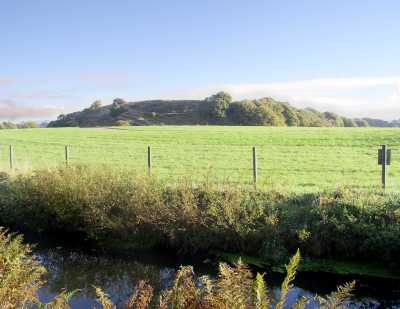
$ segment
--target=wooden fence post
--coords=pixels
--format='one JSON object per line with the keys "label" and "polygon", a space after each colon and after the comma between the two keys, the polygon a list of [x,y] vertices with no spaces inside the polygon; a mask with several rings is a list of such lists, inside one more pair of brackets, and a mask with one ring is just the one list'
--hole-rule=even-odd
{"label": "wooden fence post", "polygon": [[152,160],[151,153],[151,148],[152,147],[148,146],[147,157],[148,161],[147,159],[148,163],[148,173],[149,177],[151,174],[152,162],[151,158]]}
{"label": "wooden fence post", "polygon": [[257,162],[256,151],[256,147],[253,147],[252,155],[253,161],[253,181],[255,187],[257,184]]}
{"label": "wooden fence post", "polygon": [[382,145],[382,184],[383,188],[386,188],[387,169],[387,147],[386,145]]}
{"label": "wooden fence post", "polygon": [[65,145],[65,164],[67,168],[69,164],[69,146],[67,145]]}
{"label": "wooden fence post", "polygon": [[387,145],[382,145],[378,152],[378,164],[382,166],[381,174],[381,178],[382,186],[385,190],[386,187],[388,174],[388,167],[391,163],[391,149],[389,149]]}
{"label": "wooden fence post", "polygon": [[9,166],[12,171],[13,168],[13,146],[11,145],[9,145]]}

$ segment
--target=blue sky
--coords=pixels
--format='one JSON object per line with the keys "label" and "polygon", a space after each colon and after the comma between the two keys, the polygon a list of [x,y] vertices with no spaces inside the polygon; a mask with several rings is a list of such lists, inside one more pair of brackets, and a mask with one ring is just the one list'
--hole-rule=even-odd
{"label": "blue sky", "polygon": [[175,0],[144,1],[124,0],[106,1],[2,0],[0,7],[0,119],[53,119],[58,113],[75,111],[87,106],[98,98],[108,105],[116,96],[131,100],[162,98],[202,98],[220,89],[230,91],[235,99],[269,96],[288,101],[299,107],[310,106],[323,110],[329,110],[350,116],[369,116],[387,119],[400,118],[400,1],[337,0],[333,1],[275,1]]}

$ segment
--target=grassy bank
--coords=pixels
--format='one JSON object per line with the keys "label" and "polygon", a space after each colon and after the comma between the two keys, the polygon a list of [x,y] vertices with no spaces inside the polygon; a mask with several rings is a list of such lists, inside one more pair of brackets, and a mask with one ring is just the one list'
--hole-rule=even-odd
{"label": "grassy bank", "polygon": [[27,174],[12,175],[2,174],[0,182],[0,220],[3,225],[29,229],[37,232],[48,233],[55,231],[74,234],[78,241],[88,240],[106,249],[117,248],[129,249],[163,247],[189,253],[219,251],[256,256],[269,263],[278,264],[285,260],[299,248],[306,259],[330,259],[342,261],[372,263],[395,269],[400,255],[400,195],[374,191],[366,191],[347,188],[328,192],[303,194],[268,191],[258,191],[229,186],[216,186],[205,183],[194,186],[189,180],[167,185],[156,179],[131,175],[126,172],[115,173],[102,169],[93,169],[81,166],[64,169],[45,170]]}

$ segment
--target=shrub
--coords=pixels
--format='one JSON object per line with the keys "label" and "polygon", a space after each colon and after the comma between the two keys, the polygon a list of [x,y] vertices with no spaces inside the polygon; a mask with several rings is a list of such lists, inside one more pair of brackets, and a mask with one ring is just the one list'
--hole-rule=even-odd
{"label": "shrub", "polygon": [[126,120],[119,120],[115,122],[115,125],[118,126],[130,126],[130,122]]}
{"label": "shrub", "polygon": [[308,257],[371,262],[396,266],[400,255],[400,196],[379,191],[362,191],[346,188],[331,192],[311,193],[283,193],[272,191],[256,191],[251,189],[228,186],[222,188],[205,183],[194,186],[188,181],[181,181],[169,186],[153,178],[132,175],[129,171],[113,172],[106,169],[92,169],[82,166],[71,166],[65,169],[46,170],[24,175],[5,176],[0,183],[0,221],[8,225],[16,225],[36,231],[50,232],[56,230],[65,232],[78,233],[102,246],[121,246],[127,248],[167,247],[190,253],[218,250],[258,256],[272,262],[280,262],[298,248]]}
{"label": "shrub", "polygon": [[21,236],[14,236],[0,227],[0,308],[9,309],[14,309],[27,308],[38,301],[36,293],[38,289],[42,286],[43,282],[41,278],[45,271],[38,261],[31,254],[31,247],[23,244]]}

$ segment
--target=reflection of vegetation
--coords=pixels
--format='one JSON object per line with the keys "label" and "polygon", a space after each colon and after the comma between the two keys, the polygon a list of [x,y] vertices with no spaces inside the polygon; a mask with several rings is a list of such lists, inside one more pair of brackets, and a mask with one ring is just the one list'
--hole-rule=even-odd
{"label": "reflection of vegetation", "polygon": [[109,257],[99,257],[73,252],[68,254],[52,250],[40,255],[42,259],[42,263],[48,271],[46,277],[48,284],[49,292],[56,293],[63,289],[71,291],[75,290],[79,290],[79,294],[91,298],[95,297],[93,286],[97,286],[108,293],[125,297],[132,293],[132,289],[139,280],[145,278],[149,281],[156,290],[160,290],[160,270],[156,266],[144,265],[137,262],[129,262]]}
{"label": "reflection of vegetation", "polygon": [[[280,295],[275,302],[274,297],[267,292],[267,286],[262,275],[258,274],[254,280],[251,271],[240,261],[233,267],[221,262],[219,269],[219,275],[217,279],[212,279],[206,276],[196,278],[192,266],[181,267],[177,272],[170,288],[156,294],[154,288],[148,282],[140,281],[131,292],[132,296],[126,300],[124,308],[129,309],[144,309],[152,307],[162,309],[172,308],[177,309],[209,309],[248,308],[265,309],[269,308],[276,302],[276,309],[281,309],[286,305],[288,292],[291,288],[300,260],[300,254],[298,251],[286,267],[287,275],[282,284]],[[62,292],[47,304],[40,303],[35,295],[43,283],[41,279],[44,271],[38,260],[30,255],[30,248],[22,243],[22,238],[8,235],[0,231],[0,309],[18,309],[31,308],[34,303],[40,309],[71,309],[68,303],[75,292]],[[137,276],[142,276],[157,284],[161,280],[156,276],[152,277],[153,269],[149,269],[135,265],[133,272],[119,271],[119,265],[114,262],[112,269],[114,274],[103,272],[111,265],[108,261],[101,259],[96,259],[94,264],[92,259],[82,255],[72,255],[64,260],[56,254],[50,254],[43,264],[52,269],[55,274],[50,280],[54,282],[54,289],[59,284],[65,289],[74,289],[76,284],[81,284],[87,290],[87,284],[100,284],[102,288],[95,288],[96,296],[105,309],[115,309],[116,307],[102,289],[110,289],[120,294],[125,292],[126,286],[133,286],[134,281],[138,281]],[[318,298],[322,308],[337,308],[347,298],[354,287],[354,282],[339,288],[337,292],[326,298]],[[291,307],[300,309],[305,307],[309,299],[301,298]],[[103,271],[98,272],[85,266],[95,265]],[[118,281],[123,282],[122,286],[113,284]],[[121,264],[121,270],[128,266]],[[155,294],[157,299],[152,300]],[[57,261],[61,261],[61,266]],[[81,276],[75,273],[79,272]]]}
{"label": "reflection of vegetation", "polygon": [[[375,277],[380,278],[400,280],[400,274],[395,273],[380,265],[363,263],[338,261],[332,260],[315,260],[307,259],[302,261],[302,263],[299,268],[299,271],[308,272],[312,272],[333,273],[343,275],[349,275],[347,274]],[[232,263],[240,258],[248,265],[255,266],[259,268],[270,268],[279,273],[284,272],[284,268],[283,264],[279,265],[274,264],[262,258],[251,256],[244,256],[242,255],[224,252],[215,252],[212,253],[220,259]]]}
{"label": "reflection of vegetation", "polygon": [[[264,309],[274,308],[281,309],[288,307],[288,292],[293,287],[292,283],[295,277],[300,260],[300,255],[298,251],[292,258],[286,268],[287,275],[282,284],[279,297],[276,297],[267,291],[267,284],[262,275],[258,274],[255,279],[249,269],[240,261],[233,267],[223,263],[220,264],[218,278],[213,280],[206,276],[197,279],[191,266],[181,267],[177,272],[174,280],[170,289],[163,291],[158,302],[152,307],[160,309],[175,308],[190,309],[243,309],[247,308]],[[353,282],[340,287],[327,297],[318,297],[318,301],[322,309],[346,308],[343,304],[349,296],[355,285]],[[128,301],[127,309],[139,308],[144,309],[149,308],[153,297],[153,290],[151,286],[142,281],[135,287],[135,292]],[[104,308],[114,308],[111,301],[101,290],[97,289],[97,295]],[[304,309],[311,299],[301,297],[290,308]]]}

